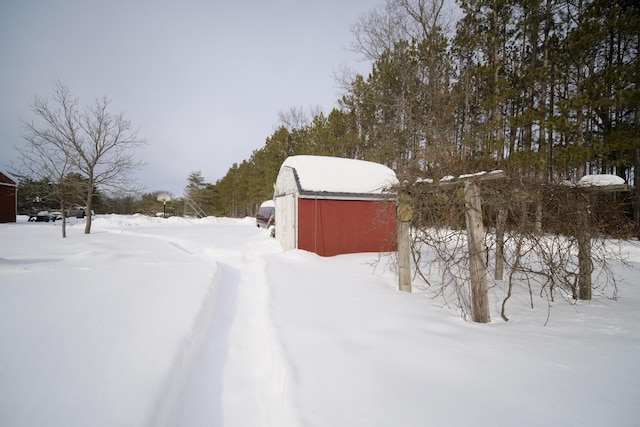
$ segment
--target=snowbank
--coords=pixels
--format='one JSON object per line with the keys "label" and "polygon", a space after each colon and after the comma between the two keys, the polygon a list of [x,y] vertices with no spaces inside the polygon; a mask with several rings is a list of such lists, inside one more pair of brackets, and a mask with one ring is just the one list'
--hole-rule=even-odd
{"label": "snowbank", "polygon": [[[71,221],[67,239],[60,238],[60,224],[19,222],[0,226],[0,425],[185,426],[218,425],[233,426],[426,425],[529,426],[552,425],[591,426],[637,426],[637,397],[640,392],[640,290],[636,271],[613,265],[620,277],[618,302],[600,298],[571,305],[563,301],[551,305],[537,296],[534,310],[530,308],[526,288],[511,297],[510,322],[498,320],[501,286],[492,287],[492,323],[485,325],[469,323],[418,288],[411,294],[398,292],[391,258],[374,254],[358,254],[324,258],[302,251],[285,251],[249,218],[237,220],[215,218],[195,219],[108,215],[96,217],[92,235],[83,235],[83,220]],[[640,266],[640,247],[624,242],[630,264]]]}

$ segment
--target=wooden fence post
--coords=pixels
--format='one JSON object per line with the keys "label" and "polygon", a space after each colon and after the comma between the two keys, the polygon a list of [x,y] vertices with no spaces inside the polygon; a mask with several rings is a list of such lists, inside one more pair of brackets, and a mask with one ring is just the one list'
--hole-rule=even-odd
{"label": "wooden fence post", "polygon": [[412,217],[412,211],[410,206],[406,204],[400,204],[397,208],[397,216],[398,220],[397,225],[397,239],[398,261],[399,291],[411,292],[410,242],[410,221]]}
{"label": "wooden fence post", "polygon": [[503,280],[504,268],[504,238],[507,215],[507,208],[501,207],[498,211],[497,221],[496,228],[496,240],[495,263],[494,276],[495,280]]}
{"label": "wooden fence post", "polygon": [[580,223],[580,227],[577,231],[578,255],[578,264],[579,268],[578,281],[578,299],[583,300],[592,300],[592,280],[593,264],[591,256],[591,237],[589,220],[590,212],[589,214],[590,205],[586,210],[580,214],[582,220]]}
{"label": "wooden fence post", "polygon": [[466,181],[464,185],[465,213],[468,243],[471,288],[472,310],[472,321],[480,323],[486,323],[490,322],[489,306],[486,281],[487,273],[487,268],[485,262],[485,257],[484,234],[480,193],[478,185],[472,181]]}

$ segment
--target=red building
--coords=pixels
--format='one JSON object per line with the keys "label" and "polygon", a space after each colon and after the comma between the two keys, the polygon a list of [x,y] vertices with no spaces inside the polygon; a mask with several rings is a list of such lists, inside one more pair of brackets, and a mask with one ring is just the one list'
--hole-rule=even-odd
{"label": "red building", "polygon": [[380,164],[351,159],[317,156],[291,156],[282,165],[274,187],[276,235],[285,250],[297,248],[313,252],[323,256],[363,252],[383,252],[396,250],[396,208],[395,195],[388,190],[399,181],[392,169]]}
{"label": "red building", "polygon": [[0,171],[0,223],[16,222],[17,208],[17,183],[8,175]]}

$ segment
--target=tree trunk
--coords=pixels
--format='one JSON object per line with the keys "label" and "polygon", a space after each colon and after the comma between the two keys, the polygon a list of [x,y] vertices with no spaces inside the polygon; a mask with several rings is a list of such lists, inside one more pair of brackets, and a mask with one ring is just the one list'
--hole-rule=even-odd
{"label": "tree trunk", "polygon": [[66,230],[66,223],[65,206],[65,201],[64,194],[61,198],[60,206],[62,217],[62,227],[61,225],[62,231],[62,238],[66,238],[67,237]]}
{"label": "tree trunk", "polygon": [[539,192],[536,193],[535,208],[535,217],[534,222],[535,231],[538,235],[542,234],[542,229],[543,223],[542,225],[543,215],[543,195]]}
{"label": "tree trunk", "polygon": [[506,220],[507,216],[507,212],[506,208],[500,208],[498,214],[497,222],[496,227],[496,244],[495,265],[494,276],[495,280],[503,280],[504,268],[504,236]]}
{"label": "tree trunk", "polygon": [[[633,166],[634,172],[632,205],[633,213],[633,219],[635,223],[636,231],[636,236],[640,239],[640,148],[633,148]],[[636,130],[640,128],[640,107],[636,106],[634,121],[634,126]],[[637,92],[640,88],[640,76],[638,72],[636,75],[635,88]],[[636,51],[640,50],[640,32],[639,30],[636,45]]]}
{"label": "tree trunk", "polygon": [[576,235],[578,246],[578,298],[581,300],[591,300],[592,294],[592,279],[593,265],[591,255],[591,229],[590,220],[591,198],[591,194],[585,194],[584,196],[588,202],[578,217],[579,222]]}
{"label": "tree trunk", "polygon": [[635,225],[636,231],[636,236],[640,239],[640,149],[636,148],[634,150],[634,175],[633,196],[632,201],[633,217]]}
{"label": "tree trunk", "polygon": [[[85,228],[84,233],[89,235],[91,231],[92,215],[92,207],[94,188],[94,181],[90,178],[88,182],[88,187],[86,203],[85,220]],[[93,170],[91,170],[90,176],[93,176]]]}
{"label": "tree trunk", "polygon": [[[591,300],[592,294],[592,276],[593,266],[591,258],[591,236],[585,223],[578,232],[578,254],[579,272],[578,285],[579,291],[578,296],[580,300]],[[582,214],[586,217],[588,213]]]}
{"label": "tree trunk", "polygon": [[[583,123],[583,107],[581,102],[577,107],[576,112],[576,144],[580,149],[585,146],[585,141],[584,137],[586,130]],[[576,91],[575,98],[580,98],[583,84],[582,80],[584,63],[582,55],[581,54],[576,65]],[[586,167],[585,160],[581,159],[576,167],[576,182],[580,180],[586,173]],[[582,1],[579,1],[578,7],[580,12],[582,12]],[[581,17],[581,13],[577,16]],[[581,25],[580,21],[577,25]]]}

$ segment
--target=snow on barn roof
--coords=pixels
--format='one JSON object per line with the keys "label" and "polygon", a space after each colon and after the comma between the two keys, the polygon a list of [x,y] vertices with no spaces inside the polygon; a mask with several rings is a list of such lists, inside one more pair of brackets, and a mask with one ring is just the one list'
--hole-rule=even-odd
{"label": "snow on barn roof", "polygon": [[281,171],[285,168],[291,168],[295,171],[300,192],[313,192],[355,194],[381,194],[399,182],[394,171],[386,166],[373,162],[344,158],[321,156],[299,155],[288,157],[282,164]]}

